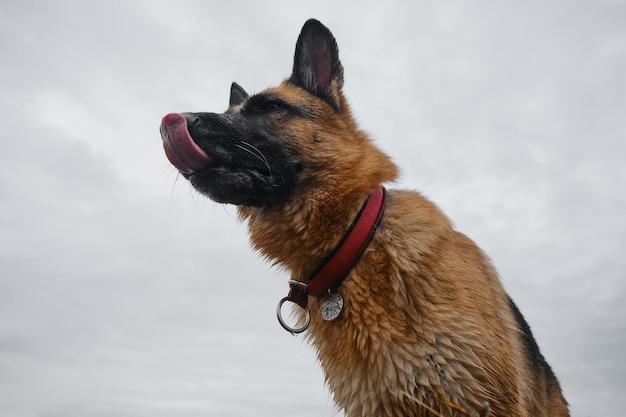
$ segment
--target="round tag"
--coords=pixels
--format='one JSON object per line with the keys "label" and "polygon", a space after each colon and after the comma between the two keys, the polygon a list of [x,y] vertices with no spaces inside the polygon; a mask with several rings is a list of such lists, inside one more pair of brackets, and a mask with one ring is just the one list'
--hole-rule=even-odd
{"label": "round tag", "polygon": [[337,293],[331,293],[325,301],[323,302],[321,311],[323,319],[327,321],[332,321],[336,319],[340,314],[343,308],[344,303],[342,297]]}

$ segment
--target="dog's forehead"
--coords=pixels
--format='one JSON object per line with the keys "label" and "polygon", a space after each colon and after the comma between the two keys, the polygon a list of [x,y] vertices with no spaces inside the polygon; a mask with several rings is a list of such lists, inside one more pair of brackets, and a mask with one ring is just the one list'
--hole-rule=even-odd
{"label": "dog's forehead", "polygon": [[279,87],[271,87],[264,90],[259,94],[268,94],[278,96],[284,101],[298,107],[307,107],[312,110],[318,103],[322,105],[322,101],[316,98],[314,100],[312,95],[304,90],[288,82],[283,82]]}
{"label": "dog's forehead", "polygon": [[260,100],[277,100],[284,103],[301,115],[309,118],[314,117],[320,113],[320,107],[324,105],[322,101],[314,98],[311,94],[287,82],[286,82],[277,87],[271,87],[249,97],[241,106],[245,106],[252,102]]}

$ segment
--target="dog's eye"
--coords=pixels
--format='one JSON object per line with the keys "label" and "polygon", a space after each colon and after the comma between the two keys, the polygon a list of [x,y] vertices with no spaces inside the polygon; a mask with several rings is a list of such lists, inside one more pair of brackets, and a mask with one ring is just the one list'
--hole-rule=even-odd
{"label": "dog's eye", "polygon": [[267,111],[273,111],[280,110],[282,107],[280,103],[276,101],[271,101],[266,103],[265,102],[264,109]]}
{"label": "dog's eye", "polygon": [[277,100],[269,99],[264,100],[256,100],[248,103],[249,105],[247,106],[250,111],[254,113],[265,113],[279,111],[284,109],[284,105],[281,101]]}

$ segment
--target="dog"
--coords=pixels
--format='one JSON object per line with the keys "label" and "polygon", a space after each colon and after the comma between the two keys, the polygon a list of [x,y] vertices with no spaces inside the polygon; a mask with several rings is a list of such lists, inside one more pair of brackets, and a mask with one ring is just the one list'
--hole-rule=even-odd
{"label": "dog", "polygon": [[[195,189],[217,202],[237,205],[240,219],[247,221],[252,246],[268,259],[291,271],[289,295],[280,301],[277,313],[281,325],[294,334],[304,332],[316,351],[335,402],[347,417],[396,416],[564,417],[570,414],[556,377],[540,351],[525,319],[503,288],[489,259],[469,238],[453,229],[449,220],[434,204],[416,192],[383,188],[398,176],[397,167],[356,124],[342,90],[344,75],[335,38],[323,24],[313,18],[305,23],[296,44],[292,74],[282,84],[252,95],[233,82],[228,109],[223,113],[171,113],[162,118],[161,133],[166,156]],[[284,303],[292,303],[297,323],[288,325],[281,315]]]}

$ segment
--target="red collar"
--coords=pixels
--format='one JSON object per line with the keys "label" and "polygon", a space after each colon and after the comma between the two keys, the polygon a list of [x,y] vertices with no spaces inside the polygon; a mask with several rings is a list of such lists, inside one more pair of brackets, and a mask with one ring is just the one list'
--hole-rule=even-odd
{"label": "red collar", "polygon": [[309,276],[306,282],[290,281],[290,293],[285,299],[297,304],[306,310],[309,295],[319,297],[331,290],[337,289],[343,280],[358,261],[373,237],[382,218],[386,205],[386,189],[380,185],[368,198],[364,203],[358,215],[340,242]]}

